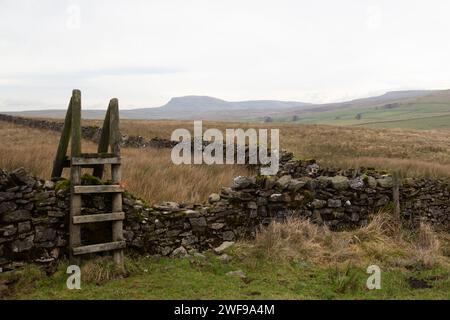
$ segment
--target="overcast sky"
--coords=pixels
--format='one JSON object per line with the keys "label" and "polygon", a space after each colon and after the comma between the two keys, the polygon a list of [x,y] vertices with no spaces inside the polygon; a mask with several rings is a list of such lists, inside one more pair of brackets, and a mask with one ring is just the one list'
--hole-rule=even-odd
{"label": "overcast sky", "polygon": [[339,101],[402,89],[450,89],[450,1],[375,0],[319,1],[281,0],[174,0],[122,1],[0,0],[0,111],[46,108],[66,108],[72,88],[82,89],[83,108],[105,108],[111,96],[119,98],[121,108],[154,107],[166,103],[171,97],[186,95],[207,95],[229,100],[274,99],[313,102]]}

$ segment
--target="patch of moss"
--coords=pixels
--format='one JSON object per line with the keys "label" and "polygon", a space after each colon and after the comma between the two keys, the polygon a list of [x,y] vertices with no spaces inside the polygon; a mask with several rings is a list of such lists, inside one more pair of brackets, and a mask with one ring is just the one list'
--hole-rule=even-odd
{"label": "patch of moss", "polygon": [[263,181],[265,180],[267,176],[261,175],[256,175],[255,177],[257,182],[259,181]]}
{"label": "patch of moss", "polygon": [[70,187],[70,181],[66,179],[63,179],[56,182],[55,187],[55,191],[64,190],[68,190]]}
{"label": "patch of moss", "polygon": [[122,195],[124,198],[130,199],[134,199],[134,198],[128,191],[124,191]]}
{"label": "patch of moss", "polygon": [[101,180],[101,179],[90,174],[86,173],[82,176],[81,181],[82,179],[82,184],[91,185],[102,185],[106,184],[106,182]]}

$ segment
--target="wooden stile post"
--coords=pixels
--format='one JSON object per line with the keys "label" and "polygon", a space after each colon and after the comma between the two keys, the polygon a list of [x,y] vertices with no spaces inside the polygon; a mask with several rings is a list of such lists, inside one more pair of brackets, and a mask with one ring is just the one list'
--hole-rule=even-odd
{"label": "wooden stile post", "polygon": [[[111,101],[110,101],[103,124],[102,131],[98,147],[98,153],[106,153],[108,152],[110,141],[109,143],[110,137],[110,117]],[[103,165],[99,165],[94,168],[93,175],[98,178],[102,179],[104,171],[104,167]]]}
{"label": "wooden stile post", "polygon": [[[81,195],[73,192],[75,186],[81,185],[81,166],[71,166],[71,186],[72,190],[71,194],[70,227],[70,248],[80,247],[81,243],[81,227],[72,223],[74,216],[80,215],[82,203]],[[72,97],[72,118],[71,153],[71,158],[81,156],[81,94],[79,90],[74,90]],[[79,265],[80,259],[74,256],[71,249],[70,258],[71,263]]]}
{"label": "wooden stile post", "polygon": [[120,143],[121,137],[119,123],[119,112],[118,99],[115,98],[110,100],[110,137],[111,152],[118,156],[120,156]]}
{"label": "wooden stile post", "polygon": [[[121,137],[119,125],[119,115],[118,100],[115,98],[111,99],[109,108],[110,140],[111,151],[116,157],[120,157],[120,141]],[[112,241],[123,241],[123,220],[112,221]],[[115,193],[112,197],[112,212],[118,212],[122,211],[122,193]],[[112,176],[112,180],[113,184],[120,184],[121,180],[121,169],[120,165],[111,164]],[[114,251],[114,262],[124,271],[124,254],[123,249]]]}
{"label": "wooden stile post", "polygon": [[51,177],[54,180],[61,177],[64,166],[64,161],[65,161],[71,134],[72,120],[72,99],[71,97],[65,119],[64,124],[59,143],[53,166]]}

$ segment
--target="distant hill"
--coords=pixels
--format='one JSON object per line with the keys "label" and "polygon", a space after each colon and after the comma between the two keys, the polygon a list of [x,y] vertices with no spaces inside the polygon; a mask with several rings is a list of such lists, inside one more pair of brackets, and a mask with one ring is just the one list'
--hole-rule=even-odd
{"label": "distant hill", "polygon": [[[208,96],[191,96],[175,97],[163,106],[154,108],[144,108],[129,110],[121,110],[121,117],[125,119],[167,119],[243,121],[264,121],[269,118],[274,121],[301,123],[310,123],[378,127],[416,128],[424,129],[437,128],[450,128],[450,90],[411,90],[409,91],[393,91],[377,96],[336,103],[314,104],[292,101],[262,100],[238,101],[231,102]],[[48,117],[60,118],[64,117],[66,110],[40,110],[36,111],[14,112],[7,113],[25,116]],[[104,110],[83,110],[83,117],[92,119],[104,118]]]}
{"label": "distant hill", "polygon": [[[231,118],[235,120],[244,119],[249,119],[269,113],[278,112],[282,110],[295,107],[301,108],[313,105],[311,104],[302,102],[269,100],[255,100],[231,102],[216,98],[207,96],[185,96],[172,98],[167,104],[160,107],[150,108],[144,108],[128,110],[121,110],[121,117],[129,119],[213,119],[218,120]],[[35,110],[37,111],[9,112],[6,113],[26,116],[45,117],[52,117],[61,118],[65,116],[65,110]],[[105,111],[99,110],[89,110],[83,109],[83,118],[96,119],[103,118]]]}

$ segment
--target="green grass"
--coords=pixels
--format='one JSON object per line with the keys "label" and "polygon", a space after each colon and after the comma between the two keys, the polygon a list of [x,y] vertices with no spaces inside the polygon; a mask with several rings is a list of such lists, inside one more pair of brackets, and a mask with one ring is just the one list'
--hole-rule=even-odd
{"label": "green grass", "polygon": [[[68,263],[61,263],[54,274],[49,276],[36,265],[27,265],[21,270],[0,274],[0,283],[6,280],[10,282],[7,299],[450,299],[450,281],[449,270],[437,268],[423,270],[420,266],[412,270],[390,268],[381,272],[381,290],[368,290],[365,286],[368,275],[365,271],[366,266],[341,265],[324,267],[302,262],[288,263],[284,262],[274,263],[253,258],[239,258],[235,255],[229,264],[221,263],[216,256],[210,254],[205,258],[178,259],[164,258],[127,258],[126,263],[129,274],[125,277],[96,282],[92,280],[84,281],[82,276],[81,290],[67,290],[66,285],[67,275],[65,271]],[[408,283],[410,277],[427,280],[433,287],[429,289],[412,289]],[[247,280],[224,275],[229,271],[242,269],[247,274]],[[104,264],[104,259],[100,259],[100,264]]]}
{"label": "green grass", "polygon": [[[299,116],[298,123],[309,123],[339,125],[354,125],[368,127],[391,128],[420,129],[429,129],[450,128],[450,103],[402,103],[397,107],[390,109],[379,107],[366,107],[358,108],[352,107],[324,112],[311,112],[297,115]],[[278,121],[291,121],[292,117],[274,119]],[[357,114],[361,114],[361,119],[358,120],[355,118]]]}

